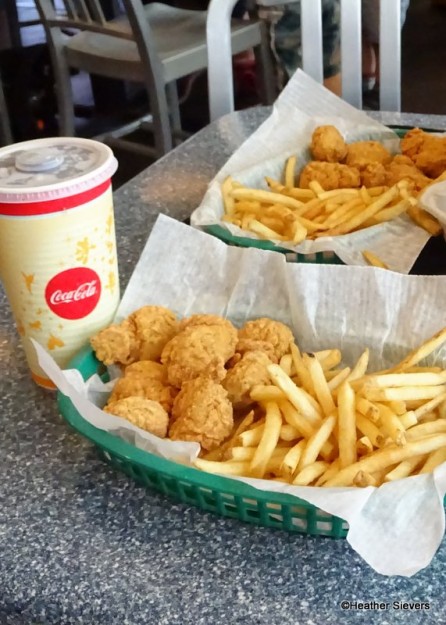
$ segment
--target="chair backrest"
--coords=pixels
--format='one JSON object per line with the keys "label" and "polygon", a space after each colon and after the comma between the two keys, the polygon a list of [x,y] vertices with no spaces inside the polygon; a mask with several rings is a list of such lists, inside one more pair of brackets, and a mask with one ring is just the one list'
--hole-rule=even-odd
{"label": "chair backrest", "polygon": [[[208,59],[208,77],[211,121],[221,116],[234,110],[230,40],[230,17],[237,0],[211,0],[208,10],[207,27]],[[380,110],[401,111],[401,0],[380,0]],[[362,108],[362,33],[361,0],[340,0],[341,12],[341,45],[342,95],[345,100],[358,108]],[[256,0],[258,5],[265,6],[281,5],[299,1],[301,5],[301,33],[303,70],[319,82],[323,82],[323,50],[322,5],[321,0]]]}

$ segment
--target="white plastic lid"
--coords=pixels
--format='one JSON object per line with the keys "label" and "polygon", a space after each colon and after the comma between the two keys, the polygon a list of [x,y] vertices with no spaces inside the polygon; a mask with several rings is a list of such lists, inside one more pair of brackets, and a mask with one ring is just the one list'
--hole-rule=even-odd
{"label": "white plastic lid", "polygon": [[67,197],[93,188],[111,178],[117,168],[117,162],[111,149],[104,144],[90,139],[63,137],[57,137],[23,142],[0,149],[0,203],[40,202],[53,199]]}

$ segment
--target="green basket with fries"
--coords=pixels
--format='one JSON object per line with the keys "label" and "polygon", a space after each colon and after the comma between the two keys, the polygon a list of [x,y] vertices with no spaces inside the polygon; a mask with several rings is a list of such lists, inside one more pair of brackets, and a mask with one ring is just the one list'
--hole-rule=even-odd
{"label": "green basket with fries", "polygon": [[[170,461],[139,449],[116,436],[93,426],[81,416],[69,398],[58,392],[58,406],[63,417],[74,429],[93,443],[104,460],[142,485],[156,490],[185,504],[195,506],[203,511],[270,528],[312,535],[345,538],[349,525],[343,520],[327,513],[304,501],[291,495],[259,490],[243,482],[200,471],[194,468]],[[88,345],[69,363],[68,368],[78,369],[85,380],[101,371],[102,366]]]}

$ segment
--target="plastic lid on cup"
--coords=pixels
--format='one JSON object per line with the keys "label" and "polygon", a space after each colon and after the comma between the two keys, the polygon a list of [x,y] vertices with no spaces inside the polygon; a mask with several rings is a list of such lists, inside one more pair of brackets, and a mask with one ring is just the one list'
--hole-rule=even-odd
{"label": "plastic lid on cup", "polygon": [[103,143],[89,139],[66,137],[56,137],[22,142],[0,149],[0,203],[40,202],[69,196],[87,191],[110,179],[117,169],[117,162],[111,149]]}

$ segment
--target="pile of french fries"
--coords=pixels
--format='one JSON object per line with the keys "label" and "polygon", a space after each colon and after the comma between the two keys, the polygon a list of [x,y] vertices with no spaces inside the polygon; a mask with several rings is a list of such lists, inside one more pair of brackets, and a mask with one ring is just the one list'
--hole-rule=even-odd
{"label": "pile of french fries", "polygon": [[368,374],[369,352],[367,348],[352,368],[340,366],[342,356],[339,350],[333,349],[312,353],[301,353],[295,344],[290,344],[290,352],[277,364],[269,364],[270,385],[252,387],[252,410],[239,421],[229,439],[217,449],[196,460],[196,467],[205,471],[225,475],[272,479],[300,486],[357,487],[374,486],[418,474],[429,473],[446,460],[446,370],[435,366],[420,366],[420,362],[446,341],[446,327],[390,369]]}
{"label": "pile of french fries", "polygon": [[325,191],[317,181],[309,182],[310,189],[303,189],[295,186],[295,175],[296,157],[292,156],[286,162],[283,183],[268,177],[265,179],[269,189],[264,190],[245,187],[231,177],[227,177],[222,185],[224,209],[223,221],[236,225],[255,234],[261,239],[285,241],[296,245],[307,239],[313,239],[343,235],[391,220],[406,213],[415,223],[434,236],[442,232],[441,224],[432,216],[418,206],[416,197],[410,192],[409,184],[405,179],[390,187],[384,186],[358,189],[346,188]]}

